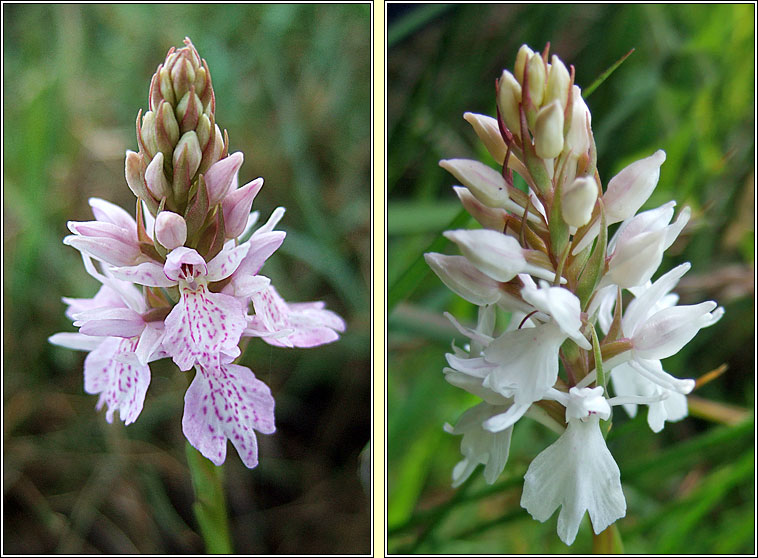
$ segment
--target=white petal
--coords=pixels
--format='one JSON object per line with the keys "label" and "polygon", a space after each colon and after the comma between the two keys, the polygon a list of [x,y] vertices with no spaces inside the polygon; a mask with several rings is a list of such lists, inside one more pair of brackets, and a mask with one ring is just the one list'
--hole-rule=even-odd
{"label": "white petal", "polygon": [[555,384],[558,372],[558,353],[561,345],[566,337],[557,326],[548,323],[535,328],[528,328],[505,333],[491,342],[484,352],[486,359],[498,366],[484,381],[485,386],[506,396],[514,396],[517,404],[531,403],[540,400],[545,392]]}
{"label": "white petal", "polygon": [[623,169],[608,182],[607,190],[603,196],[608,222],[610,224],[622,221],[634,215],[650,196],[657,185],[660,174],[660,168],[666,158],[665,151],[659,150],[655,153],[644,159],[634,162]]}
{"label": "white petal", "polygon": [[708,301],[696,305],[676,306],[658,311],[636,330],[633,339],[635,354],[644,359],[662,359],[674,355],[696,335],[701,328],[712,324],[711,311],[716,310],[716,302]]}
{"label": "white petal", "polygon": [[444,235],[457,244],[465,257],[479,270],[497,281],[509,281],[526,268],[526,261],[523,255],[523,251],[516,239],[498,232],[484,229],[476,230],[463,230],[446,231]]}
{"label": "white petal", "polygon": [[481,306],[496,303],[500,298],[499,282],[481,272],[466,258],[462,256],[454,256],[435,253],[428,253],[423,255],[427,263],[448,288],[469,302]]}
{"label": "white petal", "polygon": [[692,267],[687,261],[671,270],[659,278],[639,296],[634,299],[625,309],[622,321],[622,330],[626,336],[632,337],[643,320],[652,314],[651,310],[654,309],[659,302],[665,295],[671,291],[685,273]]}
{"label": "white petal", "polygon": [[626,503],[621,486],[619,469],[607,448],[599,427],[599,417],[593,416],[586,421],[570,420],[566,430],[555,442],[536,457],[530,465],[525,476],[521,504],[536,520],[544,522],[561,506],[558,522],[558,535],[565,544],[571,545],[575,539],[584,512],[588,510],[596,535],[626,514]]}
{"label": "white petal", "polygon": [[507,182],[499,172],[479,161],[466,159],[440,160],[440,166],[455,176],[465,186],[484,204],[491,207],[503,207],[508,198]]}

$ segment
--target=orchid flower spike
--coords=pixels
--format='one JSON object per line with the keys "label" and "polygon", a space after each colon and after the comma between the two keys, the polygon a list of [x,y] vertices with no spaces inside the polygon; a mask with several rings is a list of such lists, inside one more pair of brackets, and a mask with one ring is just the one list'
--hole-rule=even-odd
{"label": "orchid flower spike", "polygon": [[[526,473],[521,504],[536,520],[545,521],[559,508],[558,535],[569,546],[575,540],[584,512],[588,512],[596,534],[627,514],[620,472],[604,441],[612,406],[621,405],[631,416],[644,404],[651,430],[659,432],[666,421],[682,420],[687,414],[687,396],[696,386],[691,378],[678,378],[665,371],[662,361],[680,351],[702,328],[716,324],[725,311],[713,301],[681,306],[672,290],[690,265],[685,263],[666,273],[658,273],[666,251],[682,233],[692,213],[685,206],[675,218],[675,201],[639,213],[656,187],[667,155],[661,149],[625,167],[603,187],[589,106],[571,72],[559,58],[523,45],[518,52],[513,70],[504,70],[495,82],[496,115],[463,114],[497,165],[453,157],[439,163],[461,183],[453,187],[464,208],[482,227],[443,232],[461,254],[425,253],[429,267],[453,293],[479,309],[475,327],[446,314],[467,344],[446,354],[445,381],[481,400],[445,430],[461,436],[462,459],[453,469],[453,486],[458,486],[482,463],[486,481],[492,484],[506,465],[513,428],[527,415],[561,435],[533,460]],[[501,309],[510,315],[509,321],[495,317]],[[609,242],[608,226],[620,223]],[[565,408],[565,414],[556,412],[556,402]]]}

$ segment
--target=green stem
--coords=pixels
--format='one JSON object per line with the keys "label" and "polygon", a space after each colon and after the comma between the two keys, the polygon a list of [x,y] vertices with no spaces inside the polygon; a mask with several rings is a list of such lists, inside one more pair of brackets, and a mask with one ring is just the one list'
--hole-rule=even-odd
{"label": "green stem", "polygon": [[196,499],[193,509],[208,554],[233,554],[226,503],[223,485],[223,470],[221,466],[217,466],[204,457],[194,447],[186,443],[186,453]]}
{"label": "green stem", "polygon": [[593,554],[623,554],[623,542],[619,531],[615,522],[599,534],[593,534]]}

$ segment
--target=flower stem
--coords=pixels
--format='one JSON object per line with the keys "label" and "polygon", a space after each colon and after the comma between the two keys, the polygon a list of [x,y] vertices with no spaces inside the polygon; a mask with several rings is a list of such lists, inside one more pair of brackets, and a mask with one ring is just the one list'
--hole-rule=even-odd
{"label": "flower stem", "polygon": [[614,523],[599,534],[593,534],[593,554],[623,554],[623,542],[616,523]]}
{"label": "flower stem", "polygon": [[187,459],[191,475],[196,500],[192,507],[208,554],[229,554],[233,553],[225,498],[223,486],[223,470],[221,466],[216,466],[198,452],[194,447],[187,443],[186,448]]}

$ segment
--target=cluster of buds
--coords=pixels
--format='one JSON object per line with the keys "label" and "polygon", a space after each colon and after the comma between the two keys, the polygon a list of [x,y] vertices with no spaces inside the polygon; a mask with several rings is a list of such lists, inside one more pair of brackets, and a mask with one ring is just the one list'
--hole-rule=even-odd
{"label": "cluster of buds", "polygon": [[[671,291],[690,265],[684,263],[651,282],[665,252],[688,222],[689,211],[686,207],[672,224],[675,202],[637,214],[656,186],[666,153],[659,151],[624,168],[603,187],[596,166],[596,151],[589,110],[569,68],[556,56],[535,52],[525,45],[519,50],[513,74],[506,70],[496,83],[497,118],[467,112],[464,116],[500,167],[500,172],[477,160],[456,159],[439,162],[463,184],[454,188],[466,211],[482,225],[482,229],[446,231],[445,236],[459,246],[462,256],[426,253],[427,263],[452,291],[480,308],[476,328],[467,328],[448,316],[470,344],[447,355],[446,381],[479,397],[483,401],[465,413],[449,432],[463,436],[460,448],[464,458],[453,470],[453,486],[459,485],[482,463],[486,481],[492,484],[505,467],[514,423],[527,414],[560,433],[558,440],[535,458],[526,472],[521,505],[537,520],[546,521],[559,506],[558,535],[570,546],[586,510],[597,534],[627,513],[618,468],[605,443],[613,405],[622,405],[632,417],[640,404],[648,406],[648,422],[653,432],[687,415],[686,395],[694,388],[694,380],[676,378],[665,372],[660,360],[676,354],[700,329],[716,322],[724,312],[714,301],[683,307]],[[495,331],[497,307],[511,314],[510,323],[504,332]],[[621,223],[609,241],[608,226]],[[514,180],[514,171],[524,180],[523,189]]]}
{"label": "cluster of buds", "polygon": [[89,200],[96,221],[67,223],[72,234],[63,241],[81,252],[86,271],[102,284],[93,299],[63,299],[79,333],[57,333],[50,338],[51,343],[89,352],[84,364],[84,391],[99,395],[98,409],[107,404],[106,420],[111,423],[116,410],[126,425],[135,421],[141,412],[150,380],[150,362],[169,356],[182,371],[197,370],[186,393],[182,429],[188,441],[217,466],[225,461],[227,438],[235,446],[244,464],[252,469],[259,462],[255,432],[274,433],[274,400],[268,387],[247,368],[236,363],[242,337],[258,337],[270,345],[282,347],[312,347],[337,340],[345,322],[320,302],[287,303],[259,270],[282,243],[286,233],[274,229],[285,212],[279,206],[265,224],[256,228],[258,212],[251,212],[253,200],[263,185],[261,177],[239,188],[237,175],[244,159],[241,151],[228,155],[228,139],[215,122],[215,97],[207,64],[188,39],[182,49],[171,49],[151,80],[148,112],[137,116],[138,152],[126,151],[126,181],[137,198],[135,218],[121,208],[102,199]]}

